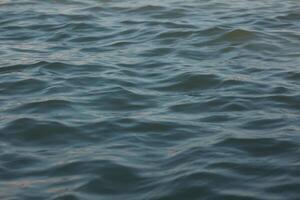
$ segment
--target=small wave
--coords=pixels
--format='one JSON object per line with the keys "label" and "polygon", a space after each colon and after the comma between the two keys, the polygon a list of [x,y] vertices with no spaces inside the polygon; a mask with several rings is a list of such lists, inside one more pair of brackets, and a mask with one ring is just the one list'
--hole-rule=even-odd
{"label": "small wave", "polygon": [[2,90],[2,94],[9,95],[13,95],[11,94],[18,95],[24,95],[30,93],[38,92],[42,92],[47,86],[47,82],[43,81],[45,80],[41,80],[34,78],[26,78],[28,79],[21,80],[17,80],[10,82],[3,83],[1,84]]}
{"label": "small wave", "polygon": [[281,154],[288,154],[289,152],[293,152],[297,150],[297,146],[294,142],[286,140],[278,140],[270,138],[228,138],[216,144],[216,146],[237,149],[241,150],[254,156],[277,156]]}
{"label": "small wave", "polygon": [[277,16],[276,19],[281,20],[292,20],[290,21],[300,20],[300,14],[298,13],[288,13],[284,15]]}
{"label": "small wave", "polygon": [[186,16],[188,11],[184,9],[172,9],[174,10],[169,10],[165,12],[160,13],[155,15],[152,15],[152,18],[163,19],[173,19],[171,20],[183,18],[185,16]]}
{"label": "small wave", "polygon": [[148,50],[145,52],[140,54],[141,56],[150,57],[161,56],[165,56],[169,54],[173,51],[175,50],[172,48],[157,48],[155,49]]}
{"label": "small wave", "polygon": [[169,31],[167,32],[160,33],[154,38],[159,39],[163,39],[176,38],[180,38],[182,39],[187,38],[193,34],[193,31]]}
{"label": "small wave", "polygon": [[[110,164],[102,165],[102,167],[97,166],[97,171],[101,173],[97,173],[97,177],[93,178],[86,183],[79,187],[78,190],[86,193],[99,194],[103,195],[105,194],[126,193],[137,190],[141,184],[143,184],[144,180],[142,176],[138,174],[137,169],[119,164],[115,163]],[[116,182],[118,185],[118,187],[115,187]]]}
{"label": "small wave", "polygon": [[171,78],[161,81],[157,84],[159,86],[153,87],[156,89],[162,91],[168,91],[170,92],[175,91],[173,92],[178,91],[185,92],[197,90],[203,90],[213,88],[220,84],[220,79],[218,76],[211,74],[197,74],[183,73],[185,74],[180,74]]}
{"label": "small wave", "polygon": [[298,188],[300,187],[300,183],[297,181],[292,182],[294,183],[287,183],[275,184],[272,186],[266,189],[268,191],[276,194],[285,195],[291,195],[297,197],[300,195],[300,191],[299,193]]}
{"label": "small wave", "polygon": [[46,145],[50,145],[65,144],[71,142],[70,138],[74,137],[78,131],[76,128],[72,127],[60,122],[54,121],[41,121],[29,118],[22,118],[14,120],[1,129],[2,135],[1,133],[1,138],[5,138],[5,141],[19,146],[34,145],[34,144],[39,145],[43,144]]}
{"label": "small wave", "polygon": [[[33,114],[42,113],[46,113],[48,112],[48,115],[53,112],[57,114],[57,112],[62,112],[63,109],[66,112],[71,109],[72,102],[67,100],[52,99],[48,99],[43,101],[38,101],[27,103],[23,103],[23,105],[16,107],[12,110],[9,112],[17,112],[21,110],[24,113],[35,113]],[[50,113],[49,111],[50,109],[51,111]]]}
{"label": "small wave", "polygon": [[139,13],[147,14],[152,13],[164,11],[166,8],[162,6],[156,5],[143,5],[141,6],[140,6],[128,9],[127,12],[130,13],[138,14]]}
{"label": "small wave", "polygon": [[243,41],[243,42],[251,40],[255,38],[256,38],[256,33],[253,31],[242,29],[235,29],[230,31],[229,31],[219,38],[219,41],[228,41],[232,42],[239,41]]}

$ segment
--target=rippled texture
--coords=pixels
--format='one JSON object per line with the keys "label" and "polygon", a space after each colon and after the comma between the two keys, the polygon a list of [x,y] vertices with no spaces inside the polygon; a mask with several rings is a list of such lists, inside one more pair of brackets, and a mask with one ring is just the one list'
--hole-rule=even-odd
{"label": "rippled texture", "polygon": [[113,0],[1,0],[0,6],[0,199],[49,199],[54,200],[93,199],[117,200],[121,199],[140,200],[189,200],[198,199],[213,200],[218,199],[227,200],[300,200],[300,2],[296,0],[251,0],[216,0],[202,1],[156,0],[152,1],[130,0],[119,1]]}

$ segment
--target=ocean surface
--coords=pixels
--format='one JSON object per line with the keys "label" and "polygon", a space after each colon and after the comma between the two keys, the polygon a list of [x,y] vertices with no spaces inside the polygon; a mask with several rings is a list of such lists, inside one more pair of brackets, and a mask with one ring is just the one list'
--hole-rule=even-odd
{"label": "ocean surface", "polygon": [[189,200],[300,200],[300,0],[294,0],[128,0],[0,0],[0,199],[7,200]]}

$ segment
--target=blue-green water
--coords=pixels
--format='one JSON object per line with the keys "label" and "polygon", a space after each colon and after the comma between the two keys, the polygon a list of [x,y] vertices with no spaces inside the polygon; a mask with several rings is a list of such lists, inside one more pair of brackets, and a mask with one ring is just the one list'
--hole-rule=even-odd
{"label": "blue-green water", "polygon": [[49,200],[99,200],[195,200],[300,200],[300,1],[296,0],[207,0],[156,0],[152,1],[132,0],[0,0],[0,199],[17,200]]}

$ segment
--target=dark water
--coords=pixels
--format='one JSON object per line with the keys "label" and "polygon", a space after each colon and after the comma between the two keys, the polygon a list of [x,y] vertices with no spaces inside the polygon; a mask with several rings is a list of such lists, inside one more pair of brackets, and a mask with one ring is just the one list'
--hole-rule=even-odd
{"label": "dark water", "polygon": [[90,200],[98,199],[113,200],[127,199],[134,200],[286,200],[300,200],[300,1],[296,0],[233,0],[187,1],[163,0],[157,1],[127,0],[123,1],[111,0],[0,0],[0,195],[1,199],[17,200],[21,199]]}

